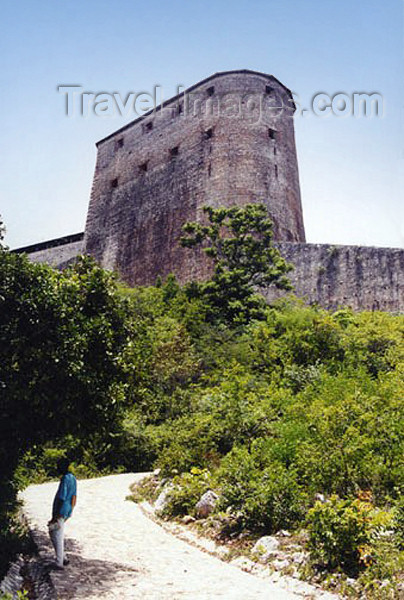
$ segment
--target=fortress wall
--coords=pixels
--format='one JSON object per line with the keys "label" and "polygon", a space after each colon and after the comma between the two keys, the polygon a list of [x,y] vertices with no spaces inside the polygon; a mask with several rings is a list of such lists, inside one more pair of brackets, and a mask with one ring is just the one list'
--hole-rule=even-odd
{"label": "fortress wall", "polygon": [[181,282],[206,276],[207,264],[203,255],[191,255],[178,245],[182,225],[187,221],[200,219],[202,206],[241,205],[255,201],[264,202],[275,224],[274,231],[277,240],[305,241],[301,206],[293,124],[293,105],[289,91],[273,77],[250,72],[241,71],[215,75],[191,88],[186,95],[169,100],[161,109],[130,124],[98,143],[98,155],[85,233],[85,250],[104,267],[117,270],[128,284],[153,284],[158,275],[165,277],[173,271]]}
{"label": "fortress wall", "polygon": [[[400,249],[319,244],[285,243],[277,242],[277,246],[287,261],[295,265],[295,269],[290,274],[291,281],[295,287],[294,294],[304,299],[307,304],[316,303],[327,309],[336,309],[343,306],[350,307],[355,310],[378,310],[404,313],[404,250]],[[30,247],[43,249],[27,252],[30,259],[35,262],[44,262],[61,269],[77,255],[83,253],[83,241],[78,240],[47,248],[45,243]],[[269,301],[273,301],[286,293],[271,289],[264,294]]]}
{"label": "fortress wall", "polygon": [[[272,76],[245,70],[218,73],[191,87],[183,94],[169,100],[155,110],[127,125],[99,142],[96,166],[85,232],[16,250],[28,253],[31,260],[48,263],[62,268],[79,253],[90,254],[104,268],[117,271],[123,280],[132,285],[151,285],[159,275],[163,278],[173,272],[180,282],[205,279],[210,272],[206,255],[190,252],[180,247],[181,226],[187,221],[202,220],[202,206],[241,206],[253,201],[265,203],[274,225],[274,238],[284,257],[296,267],[291,276],[296,296],[330,309],[348,305],[356,310],[378,310],[404,313],[404,250],[399,249],[317,244],[306,244],[300,195],[293,120],[294,106],[291,92]],[[282,294],[270,289],[265,296],[271,301]]]}
{"label": "fortress wall", "polygon": [[83,253],[84,247],[84,234],[78,234],[58,239],[14,250],[13,252],[26,253],[32,262],[46,263],[54,267],[61,268],[65,266],[77,256]]}
{"label": "fortress wall", "polygon": [[[404,249],[316,244],[296,244],[278,243],[277,245],[285,259],[294,265],[295,269],[290,276],[297,296],[304,298],[307,303],[317,303],[325,308],[334,309],[343,306],[348,306],[355,310],[379,310],[391,312],[404,312]],[[283,294],[277,291],[271,290],[265,295],[269,301]]]}

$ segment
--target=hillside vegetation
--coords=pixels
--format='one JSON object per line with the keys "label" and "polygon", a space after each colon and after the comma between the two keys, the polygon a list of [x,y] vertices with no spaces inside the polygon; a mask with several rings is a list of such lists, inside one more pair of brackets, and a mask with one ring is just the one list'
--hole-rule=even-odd
{"label": "hillside vegetation", "polygon": [[[220,496],[215,511],[221,516],[224,530],[249,531],[254,537],[283,530],[305,530],[313,568],[365,577],[365,583],[386,580],[397,586],[403,573],[404,516],[403,469],[404,316],[373,312],[354,313],[346,308],[332,313],[317,307],[307,307],[292,297],[268,307],[252,288],[250,282],[223,262],[210,282],[180,287],[174,277],[149,288],[127,288],[86,258],[62,273],[1,250],[1,374],[2,437],[0,459],[9,486],[3,486],[2,537],[9,541],[12,500],[18,487],[54,476],[57,457],[64,453],[74,460],[77,475],[87,476],[111,471],[161,469],[161,477],[174,481],[165,511],[167,516],[192,515],[199,497],[210,488]],[[285,288],[286,263],[273,254],[276,265],[271,276]]]}
{"label": "hillside vegetation", "polygon": [[[266,319],[237,327],[207,323],[200,301],[190,301],[173,280],[159,288],[121,290],[128,302],[136,330],[125,349],[126,393],[129,400],[123,420],[106,434],[94,434],[84,444],[71,435],[61,445],[45,445],[27,455],[20,473],[35,465],[35,475],[45,479],[53,471],[56,457],[67,448],[84,475],[115,470],[148,470],[160,466],[162,477],[173,479],[175,486],[166,509],[166,516],[194,514],[195,504],[206,490],[214,489],[220,496],[217,512],[238,515],[231,527],[261,535],[284,529],[295,530],[308,527],[312,532],[312,561],[331,571],[337,568],[355,576],[369,569],[377,580],[402,576],[404,506],[402,500],[403,480],[403,317],[377,313],[354,314],[346,309],[331,314],[317,307],[308,308],[291,299],[267,310]],[[319,494],[332,499],[327,503],[315,502]],[[224,529],[228,528],[228,520],[223,519]]]}

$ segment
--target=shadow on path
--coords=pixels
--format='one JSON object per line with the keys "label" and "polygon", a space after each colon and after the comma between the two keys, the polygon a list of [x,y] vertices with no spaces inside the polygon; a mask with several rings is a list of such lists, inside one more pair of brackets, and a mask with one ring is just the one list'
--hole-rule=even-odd
{"label": "shadow on path", "polygon": [[[139,570],[129,566],[111,561],[98,560],[82,557],[80,546],[76,541],[68,538],[65,539],[65,552],[71,563],[61,571],[55,569],[54,555],[51,549],[48,536],[43,532],[36,530],[33,535],[40,551],[40,558],[38,558],[42,571],[50,576],[56,592],[58,600],[80,600],[86,598],[90,595],[95,595],[102,597],[104,593],[109,592],[115,588],[119,589],[119,579],[121,574],[133,573],[133,586],[136,587],[137,574]],[[39,596],[36,600],[43,600]]]}

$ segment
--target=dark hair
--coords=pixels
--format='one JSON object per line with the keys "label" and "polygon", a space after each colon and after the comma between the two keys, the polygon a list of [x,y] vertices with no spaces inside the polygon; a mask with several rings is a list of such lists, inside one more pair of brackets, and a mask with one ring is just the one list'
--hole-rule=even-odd
{"label": "dark hair", "polygon": [[70,460],[64,457],[61,457],[57,462],[57,466],[58,472],[62,473],[63,474],[67,473],[70,465]]}

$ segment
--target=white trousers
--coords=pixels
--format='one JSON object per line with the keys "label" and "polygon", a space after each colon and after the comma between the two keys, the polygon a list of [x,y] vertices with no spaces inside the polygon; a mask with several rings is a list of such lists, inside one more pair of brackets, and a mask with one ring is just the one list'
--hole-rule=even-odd
{"label": "white trousers", "polygon": [[63,567],[64,555],[64,527],[65,521],[63,518],[59,518],[56,523],[50,525],[49,529],[49,533],[51,541],[53,545],[56,555],[56,562],[58,567]]}

